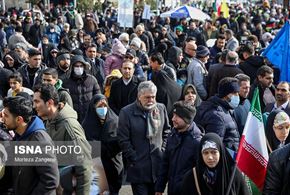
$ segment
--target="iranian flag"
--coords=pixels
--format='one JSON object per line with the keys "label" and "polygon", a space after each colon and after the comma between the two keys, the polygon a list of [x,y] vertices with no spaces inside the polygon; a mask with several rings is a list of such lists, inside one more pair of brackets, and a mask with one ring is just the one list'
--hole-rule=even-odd
{"label": "iranian flag", "polygon": [[222,0],[215,0],[213,4],[213,7],[214,11],[218,13],[218,15],[219,15],[221,8]]}
{"label": "iranian flag", "polygon": [[266,170],[268,161],[268,154],[267,150],[265,133],[264,128],[260,104],[259,95],[259,88],[255,88],[253,99],[251,103],[251,108],[249,113],[247,117],[247,120],[245,125],[240,143],[238,152],[236,160],[237,161],[237,165],[241,171],[245,173],[256,185],[262,191],[266,174]]}

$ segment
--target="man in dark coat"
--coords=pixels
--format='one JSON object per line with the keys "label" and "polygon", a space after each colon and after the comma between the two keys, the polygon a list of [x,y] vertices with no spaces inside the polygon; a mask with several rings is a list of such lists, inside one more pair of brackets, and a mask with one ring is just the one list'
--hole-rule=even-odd
{"label": "man in dark coat", "polygon": [[138,88],[138,96],[135,102],[123,108],[120,112],[119,117],[118,134],[120,146],[127,163],[127,181],[131,183],[132,189],[134,195],[142,195],[146,194],[154,195],[155,191],[154,186],[157,179],[157,173],[160,168],[160,163],[162,154],[165,149],[168,135],[170,131],[170,127],[165,106],[162,104],[156,103],[156,99],[157,87],[150,81],[143,81]]}
{"label": "man in dark coat", "polygon": [[131,61],[124,61],[122,65],[121,71],[123,76],[119,79],[112,83],[110,96],[108,100],[110,107],[118,116],[121,109],[129,104],[133,103],[136,100],[137,96],[137,89],[140,82],[140,81],[137,77],[132,74],[134,74],[135,66]]}
{"label": "man in dark coat", "polygon": [[28,62],[29,63],[25,64],[18,69],[18,71],[21,75],[23,78],[23,86],[31,89],[36,85],[40,83],[41,83],[42,75],[43,70],[46,69],[46,66],[42,65],[41,60],[41,52],[37,51],[39,50],[32,49],[30,50],[29,51],[29,57]]}
{"label": "man in dark coat", "polygon": [[214,46],[210,48],[210,53],[209,66],[210,68],[210,65],[218,63],[218,62],[216,58],[216,57],[218,53],[223,51],[225,46],[226,40],[225,41],[225,36],[221,34],[221,36],[220,34],[215,42]]}
{"label": "man in dark coat", "polygon": [[[177,195],[181,194],[181,184],[184,174],[191,169],[196,166],[195,162],[197,161],[198,155],[199,142],[202,136],[200,130],[193,121],[196,112],[195,108],[181,101],[174,104],[173,115],[172,119],[174,128],[172,130],[172,134],[168,137],[166,149],[163,156],[162,161],[161,167],[159,171],[158,177],[155,189],[156,189],[156,195],[162,195],[165,189],[167,181],[168,183],[168,194],[173,195]],[[182,157],[182,160],[179,158]]]}
{"label": "man in dark coat", "polygon": [[196,43],[196,39],[192,37],[188,37],[185,41],[183,51],[183,59],[182,59],[180,67],[183,68],[187,68],[187,67],[191,62],[196,55],[196,51],[197,47]]}
{"label": "man in dark coat", "polygon": [[71,62],[71,58],[69,53],[67,52],[58,52],[56,59],[58,75],[60,80],[61,79],[63,81],[66,79],[70,78],[71,72],[70,64]]}
{"label": "man in dark coat", "polygon": [[91,65],[90,70],[87,71],[87,73],[92,75],[96,78],[101,89],[102,92],[105,78],[104,69],[104,61],[99,57],[97,57],[97,45],[93,44],[89,44],[85,50],[86,57],[85,60]]}
{"label": "man in dark coat", "polygon": [[267,168],[267,172],[264,185],[263,192],[264,195],[274,195],[272,194],[288,195],[290,191],[290,187],[289,183],[290,179],[290,148],[290,144],[289,144],[275,151],[270,155]]}
{"label": "man in dark coat", "polygon": [[197,109],[197,113],[195,118],[195,122],[199,125],[205,129],[205,133],[213,132],[219,135],[222,139],[226,147],[232,150],[237,151],[238,149],[240,136],[238,130],[237,125],[232,115],[232,110],[238,106],[240,101],[239,98],[239,93],[240,88],[239,87],[238,80],[230,77],[226,77],[219,82],[218,90],[218,94],[214,96],[209,98],[207,101],[203,101]]}
{"label": "man in dark coat", "polygon": [[[23,143],[31,141],[37,142],[41,143],[41,146],[53,146],[52,140],[46,131],[43,122],[37,116],[33,116],[32,102],[22,97],[16,96],[18,97],[11,97],[4,100],[4,111],[3,120],[6,127],[10,130],[14,130],[16,134],[15,139],[19,142]],[[46,195],[53,195],[59,183],[59,175],[58,166],[55,154],[51,153],[46,153],[49,160],[41,166],[34,165],[30,166],[25,165],[21,166],[17,166],[13,168],[14,188],[14,194],[33,195],[37,195],[41,194]]]}
{"label": "man in dark coat", "polygon": [[183,58],[182,50],[179,47],[173,46],[168,50],[168,55],[167,59],[166,64],[167,65],[172,68],[176,71],[180,68],[180,63]]}
{"label": "man in dark coat", "polygon": [[37,48],[39,43],[40,43],[42,37],[44,33],[44,29],[42,25],[41,27],[41,22],[39,18],[36,18],[33,25],[30,27],[29,32],[29,41],[33,46]]}
{"label": "man in dark coat", "polygon": [[253,83],[256,78],[257,72],[258,69],[265,64],[264,61],[263,57],[254,55],[255,51],[254,46],[250,43],[248,43],[242,46],[241,47],[239,51],[241,59],[244,62],[240,63],[239,67],[245,74],[249,76],[251,80],[250,82]]}
{"label": "man in dark coat", "polygon": [[268,112],[269,113],[273,111],[273,110],[280,109],[284,110],[290,117],[290,106],[289,102],[290,92],[290,88],[289,83],[285,81],[281,81],[277,86],[275,90],[275,97],[276,101],[272,103],[267,104],[265,108],[264,112]]}
{"label": "man in dark coat", "polygon": [[274,74],[274,72],[272,68],[268,66],[265,65],[258,69],[256,79],[252,85],[251,86],[249,96],[249,100],[251,101],[253,97],[255,88],[258,87],[259,89],[259,96],[261,108],[262,112],[265,108],[265,105],[273,103],[275,103],[275,88],[273,84]]}
{"label": "man in dark coat", "polygon": [[215,73],[214,71],[213,76],[211,79],[211,83],[209,83],[209,97],[210,97],[216,94],[219,81],[226,77],[233,77],[239,74],[244,72],[236,66],[238,62],[238,54],[234,51],[229,51],[226,57],[226,63],[222,66],[219,68],[215,69]]}
{"label": "man in dark coat", "polygon": [[101,93],[100,88],[97,81],[95,77],[91,75],[86,73],[85,70],[89,65],[84,59],[83,56],[77,55],[73,57],[71,61],[72,69],[71,75],[69,79],[64,80],[63,87],[69,89],[73,102],[73,107],[76,112],[77,112],[78,116],[78,120],[81,124],[85,115],[89,106],[90,101],[94,95]]}

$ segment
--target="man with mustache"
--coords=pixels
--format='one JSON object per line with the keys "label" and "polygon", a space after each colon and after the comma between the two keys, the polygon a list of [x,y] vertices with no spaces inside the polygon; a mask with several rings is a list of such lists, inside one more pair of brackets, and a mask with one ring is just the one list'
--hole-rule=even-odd
{"label": "man with mustache", "polygon": [[119,116],[118,135],[120,146],[127,164],[127,181],[131,183],[132,190],[134,195],[141,195],[145,194],[150,195],[154,195],[155,191],[154,187],[157,179],[157,174],[159,169],[163,151],[165,150],[168,135],[170,132],[170,127],[166,109],[164,105],[156,102],[156,98],[157,88],[152,81],[144,81],[139,84],[138,91],[137,100],[133,103],[121,109]]}
{"label": "man with mustache", "polygon": [[264,112],[270,112],[277,109],[281,109],[284,110],[290,117],[290,103],[289,105],[290,88],[289,83],[285,81],[281,81],[277,86],[275,90],[275,103],[271,103],[266,105]]}

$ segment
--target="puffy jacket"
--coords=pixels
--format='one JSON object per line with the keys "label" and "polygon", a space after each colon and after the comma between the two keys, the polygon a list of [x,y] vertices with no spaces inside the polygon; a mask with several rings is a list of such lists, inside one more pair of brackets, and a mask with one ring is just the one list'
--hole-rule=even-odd
{"label": "puffy jacket", "polygon": [[[163,192],[166,186],[167,181],[168,183],[168,194],[176,194],[176,195],[181,193],[181,185],[184,174],[195,166],[195,162],[197,161],[199,144],[201,137],[201,133],[199,129],[194,122],[193,122],[186,132],[179,132],[175,129],[172,129],[172,134],[168,137],[167,144],[165,152],[163,156],[161,167],[158,175],[158,179],[156,185],[156,192]],[[179,160],[181,156],[184,160]]]}
{"label": "puffy jacket", "polygon": [[290,191],[290,158],[289,160],[290,152],[290,144],[289,144],[284,147],[273,152],[270,156],[267,168],[267,172],[265,182],[264,184],[263,195],[288,195]]}
{"label": "puffy jacket", "polygon": [[80,77],[76,77],[72,71],[72,74],[70,78],[66,80],[64,80],[63,87],[69,89],[70,94],[73,101],[73,106],[74,110],[78,113],[78,121],[81,123],[86,113],[89,106],[90,101],[94,95],[100,93],[100,88],[96,79],[96,78],[91,75],[85,73]]}
{"label": "puffy jacket", "polygon": [[235,121],[232,116],[232,111],[230,107],[227,102],[216,96],[214,96],[203,102],[201,104],[197,109],[197,113],[194,120],[199,125],[204,128],[206,133],[211,132],[217,133],[222,139],[226,147],[235,151],[239,150],[238,149],[240,136],[238,130],[237,125]]}

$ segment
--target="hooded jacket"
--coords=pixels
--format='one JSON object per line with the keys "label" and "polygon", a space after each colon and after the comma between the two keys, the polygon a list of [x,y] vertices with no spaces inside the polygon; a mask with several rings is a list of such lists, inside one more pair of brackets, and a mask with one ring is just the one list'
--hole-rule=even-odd
{"label": "hooded jacket", "polygon": [[72,71],[70,78],[65,80],[63,84],[63,87],[68,89],[70,93],[71,97],[73,101],[73,106],[74,110],[78,113],[78,122],[82,122],[87,110],[89,106],[89,103],[91,99],[95,94],[99,94],[100,92],[100,88],[96,79],[96,78],[91,75],[88,74],[87,75],[85,71],[82,76],[79,77],[75,75],[74,71]]}
{"label": "hooded jacket", "polygon": [[237,151],[238,149],[240,137],[237,127],[237,125],[232,115],[232,109],[227,102],[216,96],[214,96],[205,101],[204,100],[197,109],[197,113],[194,120],[199,125],[204,128],[206,133],[212,132],[217,134],[221,137],[223,142],[227,148]]}
{"label": "hooded jacket", "polygon": [[178,57],[182,52],[182,51],[179,47],[173,46],[168,50],[168,60],[166,61],[166,65],[170,66],[172,68],[176,71],[178,70],[180,65],[179,66]]}
{"label": "hooded jacket", "polygon": [[82,165],[78,166],[74,166],[75,172],[75,176],[77,181],[76,194],[79,195],[89,194],[91,175],[91,168],[89,165],[91,161],[91,147],[87,141],[84,132],[83,128],[77,120],[77,114],[67,103],[63,106],[60,105],[59,110],[55,118],[48,121],[46,127],[47,127],[47,131],[51,138],[55,141],[72,141],[81,147],[86,159]]}
{"label": "hooded jacket", "polygon": [[[13,170],[14,186],[15,194],[28,195],[37,195],[41,194],[46,195],[54,195],[56,189],[59,184],[59,175],[57,162],[55,154],[47,154],[50,159],[56,159],[52,161],[48,161],[44,166],[22,166],[14,167]],[[15,140],[25,142],[34,141],[39,142],[43,145],[48,145],[52,147],[53,144],[51,139],[47,133],[46,133],[44,125],[41,119],[34,115],[29,123],[27,128],[25,132],[21,135],[16,134]]]}
{"label": "hooded jacket", "polygon": [[123,55],[125,55],[126,51],[126,49],[124,45],[117,39],[114,39],[113,45],[112,48],[112,55],[111,53],[108,57],[107,55],[104,65],[105,76],[108,76],[114,68],[115,69],[121,69],[121,68],[123,61]]}

